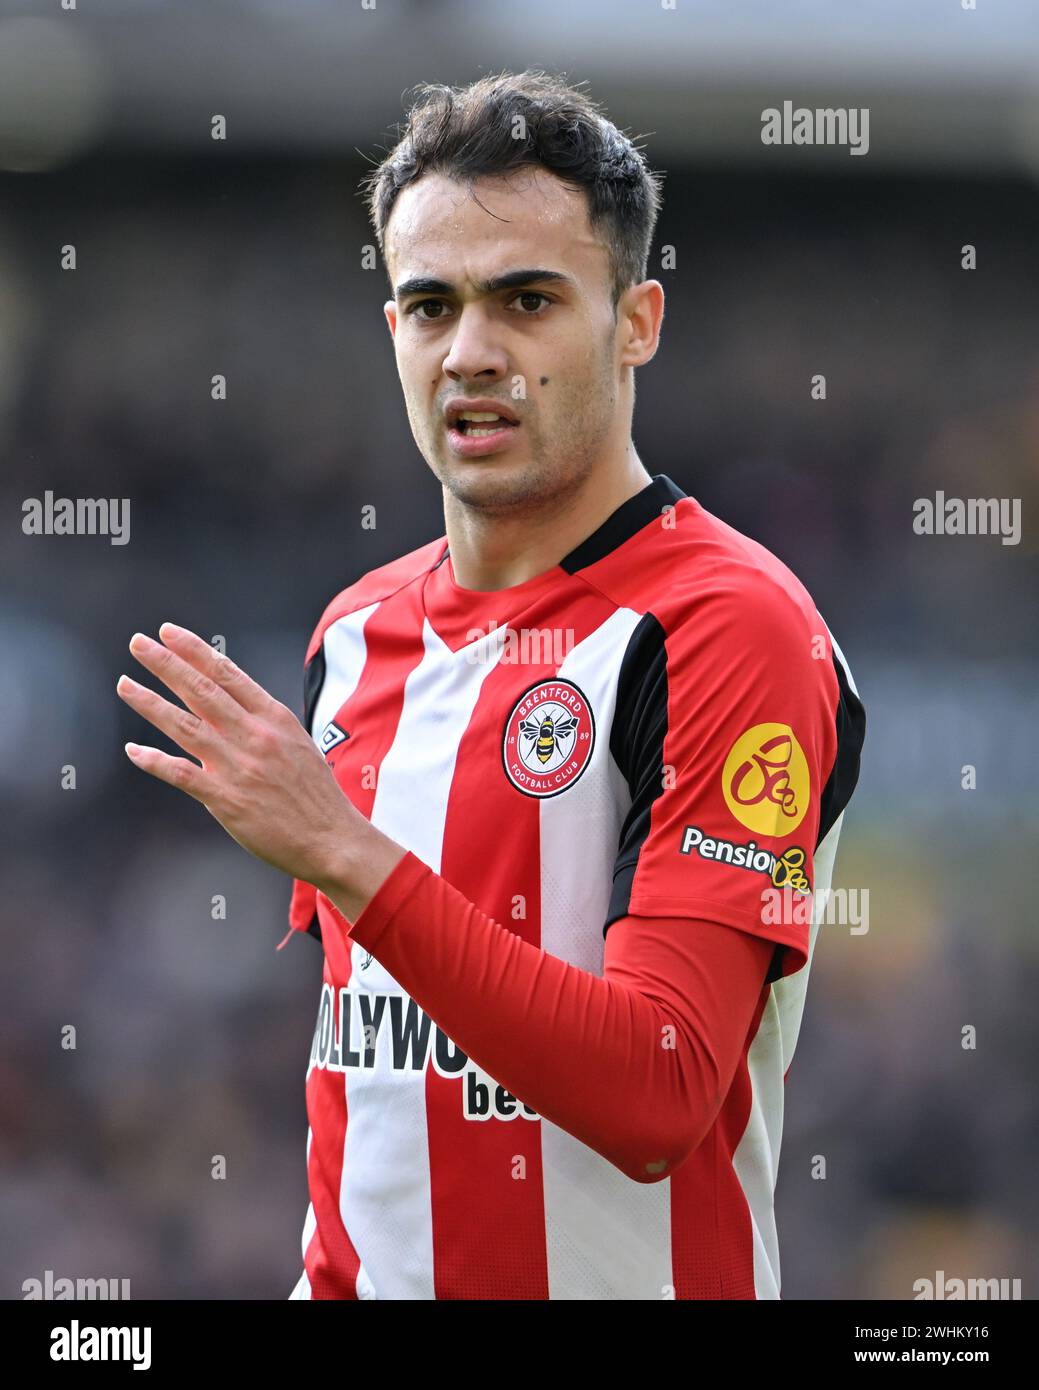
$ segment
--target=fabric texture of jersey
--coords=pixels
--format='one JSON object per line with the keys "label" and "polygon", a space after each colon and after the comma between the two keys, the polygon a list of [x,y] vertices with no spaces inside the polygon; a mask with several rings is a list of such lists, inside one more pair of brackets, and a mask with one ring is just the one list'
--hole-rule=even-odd
{"label": "fabric texture of jersey", "polygon": [[292,1296],[378,1298],[779,1298],[780,1272],[773,1204],[782,1127],[784,1085],[801,1022],[807,979],[845,807],[857,781],[864,711],[841,653],[802,585],[774,555],[714,517],[661,474],[552,570],[502,592],[467,591],[456,585],[444,537],[364,577],[329,604],[306,651],[304,721],[351,801],[410,854],[354,925],[389,920],[401,882],[417,891],[424,865],[478,910],[537,949],[596,976],[603,975],[605,936],[620,919],[666,919],[673,930],[715,924],[762,939],[773,951],[762,996],[716,1119],[690,1156],[661,1181],[641,1182],[503,1089],[464,1054],[380,962],[377,936],[365,947],[331,903],[306,883],[294,884],[289,926],[323,941],[325,981],[307,1076],[309,1208],[303,1234],[304,1272]]}

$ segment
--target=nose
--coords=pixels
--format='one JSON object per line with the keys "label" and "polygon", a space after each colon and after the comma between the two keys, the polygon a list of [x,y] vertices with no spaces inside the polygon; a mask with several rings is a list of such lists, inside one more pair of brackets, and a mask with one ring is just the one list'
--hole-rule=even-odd
{"label": "nose", "polygon": [[454,379],[489,377],[496,380],[504,378],[507,371],[507,357],[488,316],[478,304],[467,304],[460,312],[443,367],[445,373]]}

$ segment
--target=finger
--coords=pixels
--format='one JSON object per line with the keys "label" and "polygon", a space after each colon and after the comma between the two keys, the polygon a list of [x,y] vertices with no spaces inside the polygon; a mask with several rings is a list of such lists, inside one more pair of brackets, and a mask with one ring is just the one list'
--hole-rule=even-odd
{"label": "finger", "polygon": [[205,719],[219,731],[237,743],[244,742],[246,710],[211,679],[170,649],[141,633],[135,633],[129,645],[131,654],[175,693],[192,712]]}
{"label": "finger", "polygon": [[224,654],[216,650],[199,635],[166,621],[159,627],[159,635],[165,645],[227,692],[249,712],[259,714],[268,710],[275,702],[272,696]]}
{"label": "finger", "polygon": [[174,705],[151,690],[122,674],[117,683],[117,693],[127,704],[194,757],[212,762],[219,745],[213,729],[192,712]]}
{"label": "finger", "polygon": [[214,791],[211,781],[199,766],[186,759],[172,757],[158,749],[129,742],[125,746],[125,750],[134,764],[157,779],[185,792],[205,804]]}

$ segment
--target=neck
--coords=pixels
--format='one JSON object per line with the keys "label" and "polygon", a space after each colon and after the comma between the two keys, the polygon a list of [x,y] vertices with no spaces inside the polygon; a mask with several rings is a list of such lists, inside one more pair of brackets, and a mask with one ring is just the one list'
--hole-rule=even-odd
{"label": "neck", "polygon": [[485,514],[465,506],[445,489],[445,523],[454,578],[460,587],[480,591],[493,591],[518,585],[550,569],[588,537],[619,507],[653,481],[630,441],[621,460],[615,468],[594,470],[566,498],[553,497],[532,511],[524,509],[521,515]]}

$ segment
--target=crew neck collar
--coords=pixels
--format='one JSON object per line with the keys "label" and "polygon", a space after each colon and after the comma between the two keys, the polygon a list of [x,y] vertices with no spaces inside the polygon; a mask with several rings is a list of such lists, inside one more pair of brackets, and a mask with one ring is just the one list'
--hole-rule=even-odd
{"label": "crew neck collar", "polygon": [[605,558],[659,516],[667,505],[673,505],[687,495],[666,475],[658,474],[639,492],[623,503],[589,536],[553,566],[523,582],[499,590],[474,590],[457,585],[447,541],[425,584],[425,604],[427,615],[436,631],[454,650],[474,639],[467,634],[477,630],[483,634],[507,622],[553,588],[566,583],[571,576]]}

